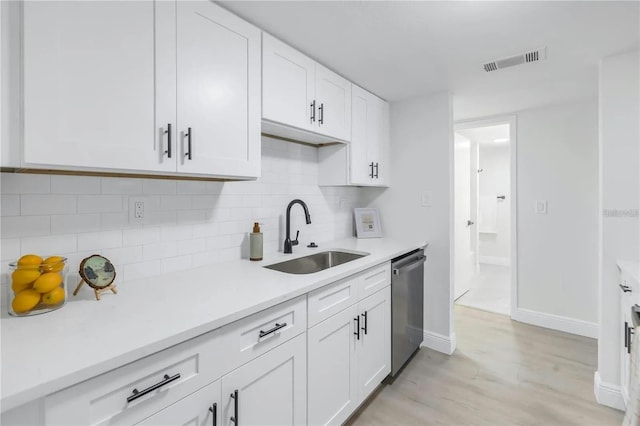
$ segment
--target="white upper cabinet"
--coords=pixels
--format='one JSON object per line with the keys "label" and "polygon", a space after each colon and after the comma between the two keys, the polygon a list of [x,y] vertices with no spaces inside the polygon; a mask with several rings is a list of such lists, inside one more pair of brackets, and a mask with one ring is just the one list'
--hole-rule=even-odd
{"label": "white upper cabinet", "polygon": [[311,120],[315,87],[315,62],[301,53],[265,33],[263,37],[263,110],[262,115],[264,119],[286,124],[302,129],[311,129],[313,124]]}
{"label": "white upper cabinet", "polygon": [[214,173],[225,176],[259,176],[260,169],[260,30],[208,1],[177,1],[177,109],[178,171],[193,173]]}
{"label": "white upper cabinet", "polygon": [[71,2],[24,2],[24,160],[28,163],[68,166],[128,169],[150,171],[175,170],[175,164],[171,166],[161,161],[161,149],[154,138],[154,2]]}
{"label": "white upper cabinet", "polygon": [[24,2],[24,161],[26,165],[141,172],[251,178],[260,175],[260,30],[209,1],[68,2]]}
{"label": "white upper cabinet", "polygon": [[351,83],[343,78],[287,45],[267,34],[263,34],[263,108],[262,112],[263,130],[267,133],[313,143],[344,142],[350,140],[351,126]]}
{"label": "white upper cabinet", "polygon": [[389,105],[385,101],[357,86],[352,85],[351,122],[351,140],[348,146],[331,146],[319,148],[319,185],[335,185],[378,186],[385,187],[389,185]]}

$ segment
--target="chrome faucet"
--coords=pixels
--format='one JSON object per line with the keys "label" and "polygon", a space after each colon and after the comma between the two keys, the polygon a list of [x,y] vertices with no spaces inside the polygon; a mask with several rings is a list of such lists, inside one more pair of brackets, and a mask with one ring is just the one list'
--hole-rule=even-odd
{"label": "chrome faucet", "polygon": [[292,241],[290,238],[290,213],[291,209],[294,204],[300,204],[304,210],[305,214],[306,223],[310,225],[311,221],[309,211],[307,206],[303,200],[297,199],[293,199],[289,204],[286,211],[286,238],[284,242],[284,253],[292,253],[292,246],[298,245],[299,229],[296,234],[296,239]]}

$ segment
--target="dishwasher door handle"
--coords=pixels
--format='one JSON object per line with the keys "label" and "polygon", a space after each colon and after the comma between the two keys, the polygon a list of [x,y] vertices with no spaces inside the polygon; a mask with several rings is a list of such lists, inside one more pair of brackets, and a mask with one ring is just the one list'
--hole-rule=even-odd
{"label": "dishwasher door handle", "polygon": [[393,275],[399,275],[402,273],[410,271],[418,267],[424,263],[425,263],[427,257],[423,255],[418,257],[415,261],[397,268],[393,268]]}

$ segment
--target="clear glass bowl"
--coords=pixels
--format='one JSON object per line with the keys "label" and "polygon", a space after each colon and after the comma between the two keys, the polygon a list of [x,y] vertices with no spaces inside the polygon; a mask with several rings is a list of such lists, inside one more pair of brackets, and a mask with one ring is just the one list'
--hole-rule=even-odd
{"label": "clear glass bowl", "polygon": [[19,265],[17,261],[9,264],[9,285],[7,289],[8,311],[11,316],[28,316],[46,313],[60,308],[66,304],[67,296],[67,273],[68,267],[66,258],[56,256],[47,258],[40,264]]}

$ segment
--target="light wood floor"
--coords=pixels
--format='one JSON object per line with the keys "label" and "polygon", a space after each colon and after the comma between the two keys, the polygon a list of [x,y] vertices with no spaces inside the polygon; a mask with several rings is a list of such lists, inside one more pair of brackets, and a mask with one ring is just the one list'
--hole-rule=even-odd
{"label": "light wood floor", "polygon": [[597,362],[597,349],[595,340],[540,328],[512,321],[508,317],[461,306],[455,306],[455,328],[457,336],[457,349],[451,357],[423,347],[391,385],[384,385],[363,409],[350,420],[349,425],[429,425],[438,424],[461,425],[471,424],[500,425],[621,425],[624,413],[597,404],[593,393],[593,377]]}

